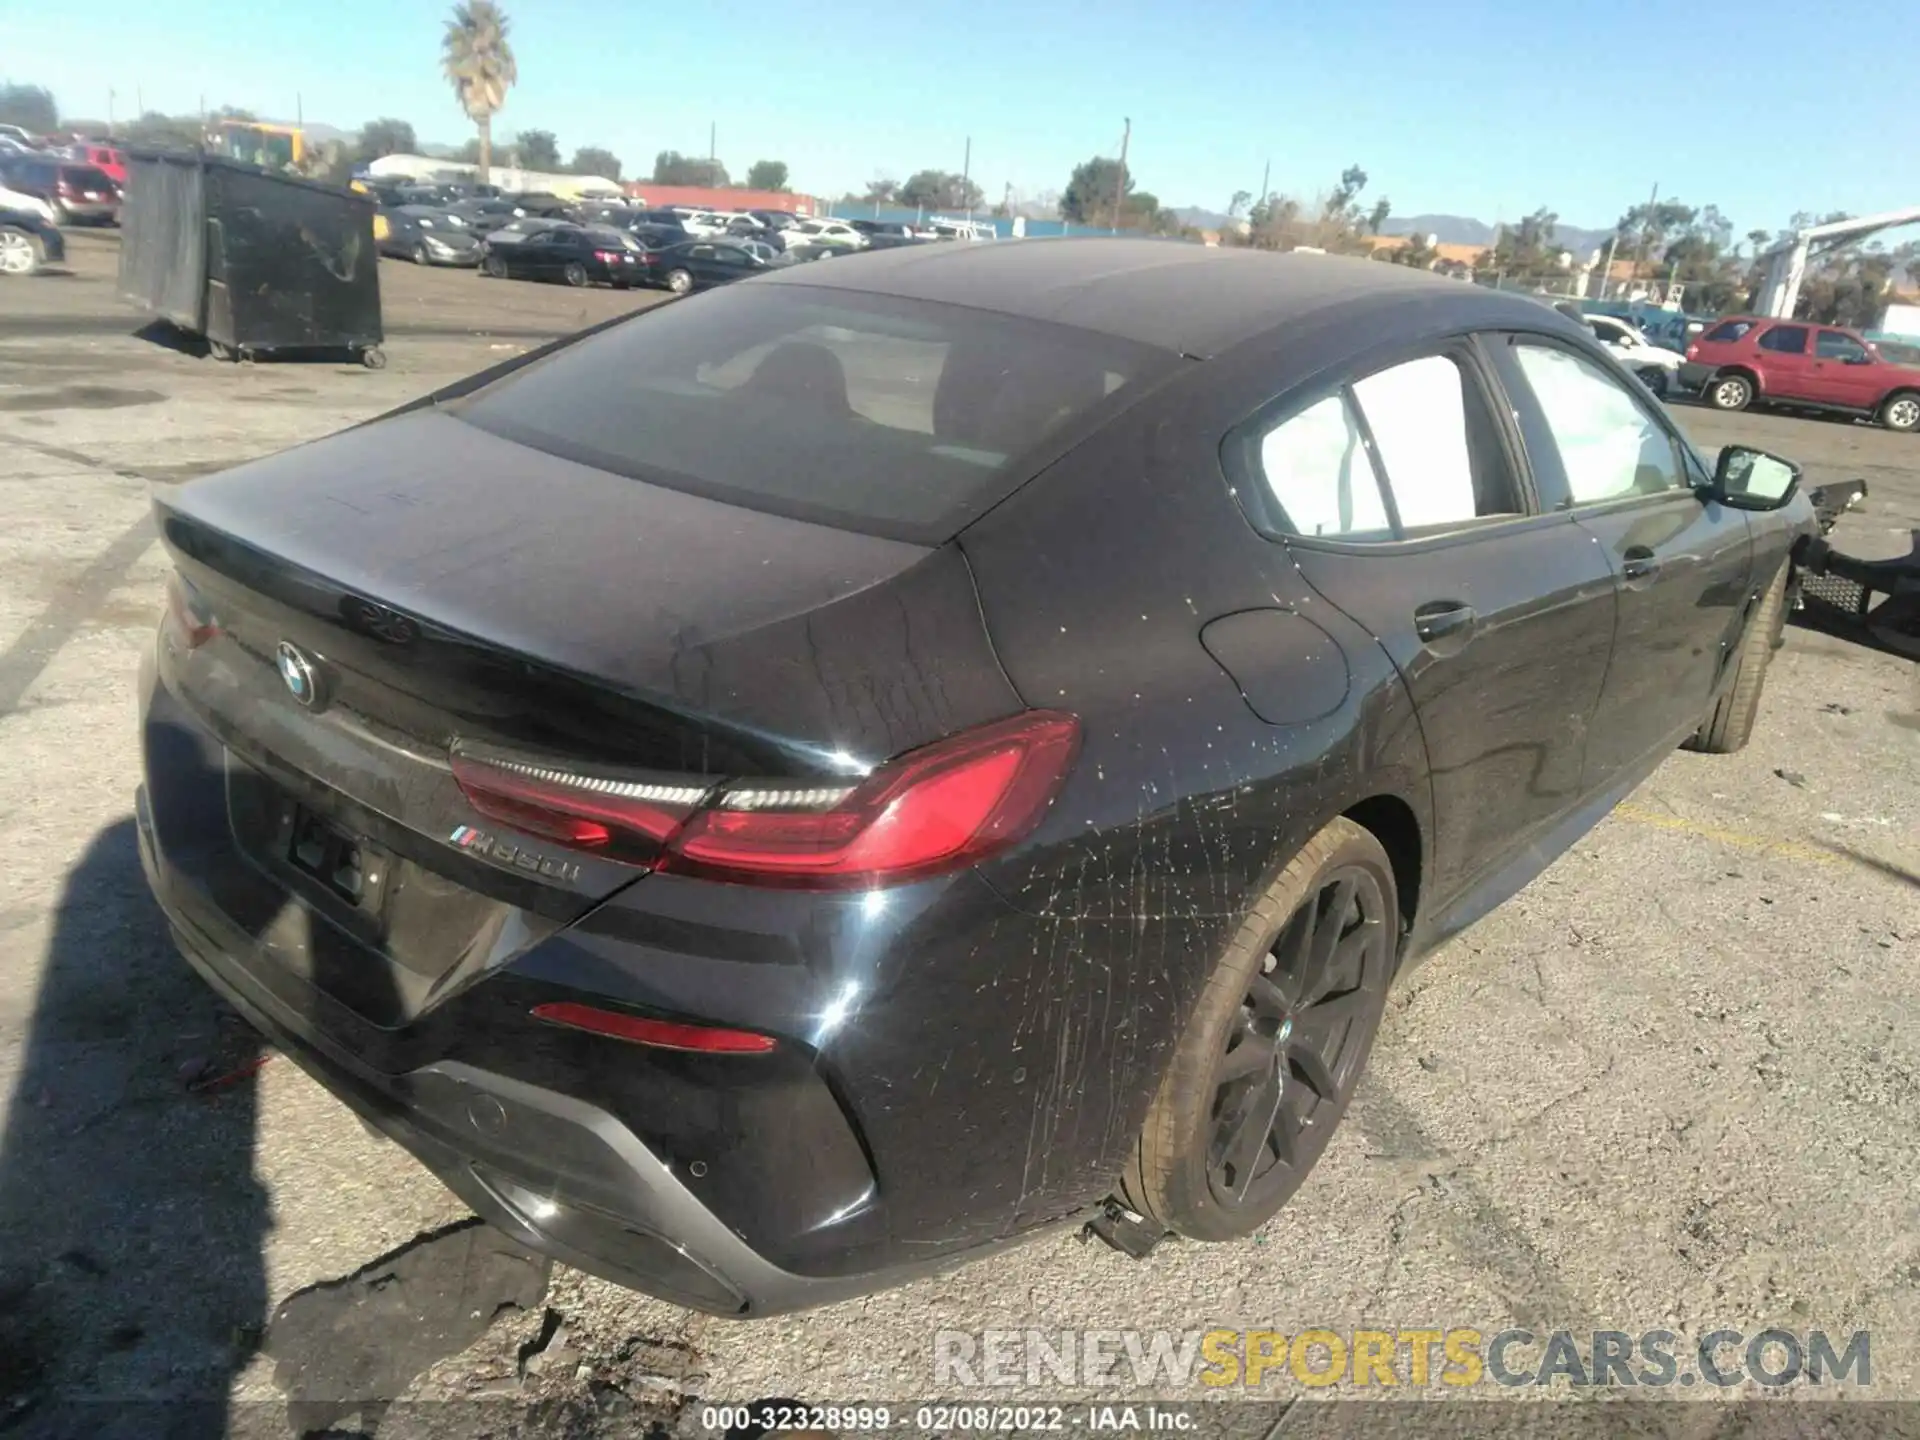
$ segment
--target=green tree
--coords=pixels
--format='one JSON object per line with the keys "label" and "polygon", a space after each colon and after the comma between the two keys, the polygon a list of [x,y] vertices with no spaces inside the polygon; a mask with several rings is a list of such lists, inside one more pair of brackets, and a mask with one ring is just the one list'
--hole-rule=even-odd
{"label": "green tree", "polygon": [[700,157],[686,156],[672,149],[657,153],[651,181],[656,184],[698,186],[713,188],[725,187],[730,183],[727,170],[721,162]]}
{"label": "green tree", "polygon": [[931,210],[969,210],[981,208],[985,196],[979,186],[960,174],[931,169],[925,169],[912,175],[897,191],[899,204]]}
{"label": "green tree", "polygon": [[517,64],[508,40],[509,20],[493,0],[463,0],[455,6],[442,39],[442,68],[464,112],[475,123],[478,133],[478,181],[488,183],[491,163],[491,124],[493,116],[503,107],[507,92],[517,81]]}
{"label": "green tree", "polygon": [[622,175],[622,163],[619,158],[604,148],[592,146],[578,148],[569,167],[572,173],[583,175],[594,175],[618,182]]}
{"label": "green tree", "polygon": [[478,165],[481,157],[481,144],[478,138],[469,138],[458,150],[455,157],[459,162],[472,165]]}
{"label": "green tree", "polygon": [[43,87],[15,83],[0,85],[0,122],[18,126],[35,135],[52,133],[59,125],[58,110],[52,93]]}
{"label": "green tree", "polygon": [[1374,252],[1376,258],[1395,264],[1415,268],[1432,269],[1439,257],[1439,251],[1430,241],[1426,234],[1411,234],[1406,245],[1380,249]]}
{"label": "green tree", "polygon": [[121,135],[129,144],[164,149],[195,150],[201,148],[205,135],[198,116],[172,116],[150,111],[121,127]]}
{"label": "green tree", "polygon": [[1383,196],[1373,206],[1369,212],[1366,221],[1367,234],[1378,235],[1391,213],[1390,200]]}
{"label": "green tree", "polygon": [[889,177],[877,177],[867,184],[865,193],[861,198],[864,203],[879,205],[890,205],[896,202],[900,186],[898,181]]}
{"label": "green tree", "polygon": [[1116,195],[1124,208],[1134,187],[1133,177],[1123,172],[1120,162],[1110,157],[1096,156],[1075,167],[1061,196],[1060,209],[1061,218],[1071,223],[1091,225],[1107,224],[1113,220]]}
{"label": "green tree", "polygon": [[1502,226],[1494,246],[1481,254],[1475,266],[1476,272],[1491,273],[1498,277],[1528,281],[1544,280],[1565,273],[1567,268],[1562,259],[1563,249],[1555,240],[1558,215],[1543,206],[1514,225]]}
{"label": "green tree", "polygon": [[535,129],[518,132],[512,146],[522,168],[548,172],[557,171],[562,163],[555,135],[551,131]]}
{"label": "green tree", "polygon": [[789,168],[785,161],[763,159],[755,162],[748,170],[743,184],[750,190],[784,192],[788,190]]}
{"label": "green tree", "polygon": [[363,162],[397,154],[414,154],[418,152],[418,143],[412,126],[404,120],[383,117],[369,122],[361,128],[355,146],[358,159]]}

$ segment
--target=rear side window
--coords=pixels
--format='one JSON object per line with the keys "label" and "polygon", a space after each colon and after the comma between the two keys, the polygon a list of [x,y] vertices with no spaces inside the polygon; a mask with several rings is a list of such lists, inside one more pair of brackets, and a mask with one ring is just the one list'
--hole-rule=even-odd
{"label": "rear side window", "polygon": [[1804,354],[1807,349],[1809,334],[1807,327],[1797,326],[1776,326],[1765,332],[1756,343],[1761,348],[1781,353]]}
{"label": "rear side window", "polygon": [[1821,330],[1816,339],[1816,358],[1832,359],[1853,363],[1870,358],[1869,353],[1860,342],[1841,332],[1829,330]]}
{"label": "rear side window", "polygon": [[1745,337],[1753,328],[1752,322],[1744,321],[1725,321],[1711,328],[1701,337],[1703,341],[1719,343],[1728,343],[1737,341]]}
{"label": "rear side window", "polygon": [[1066,327],[951,306],[757,280],[656,309],[505,377],[450,408],[464,421],[514,441],[610,471],[748,507],[919,543],[943,542],[1032,473],[1025,458],[1092,413],[1117,403],[1129,386],[1180,363],[1172,353]]}
{"label": "rear side window", "polygon": [[1378,371],[1286,418],[1260,436],[1256,461],[1274,519],[1283,531],[1302,536],[1368,541],[1415,537],[1522,511],[1479,393],[1455,358],[1429,355]]}
{"label": "rear side window", "polygon": [[1688,484],[1676,443],[1630,392],[1603,369],[1568,351],[1536,343],[1521,342],[1512,348],[1518,368],[1543,417],[1566,482],[1569,505],[1594,504],[1639,495],[1661,494]]}

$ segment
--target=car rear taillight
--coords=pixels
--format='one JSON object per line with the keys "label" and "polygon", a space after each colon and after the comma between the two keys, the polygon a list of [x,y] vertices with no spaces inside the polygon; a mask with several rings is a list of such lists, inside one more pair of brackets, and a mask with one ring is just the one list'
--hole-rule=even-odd
{"label": "car rear taillight", "polygon": [[457,747],[452,760],[455,778],[478,813],[562,845],[673,873],[734,883],[812,889],[872,888],[963,869],[1011,846],[1033,830],[1058,792],[1078,753],[1081,729],[1075,716],[1036,710],[962,733],[888,761],[855,785],[753,780],[706,785],[681,778],[598,775]]}
{"label": "car rear taillight", "polygon": [[56,192],[62,195],[71,195],[76,193],[75,188],[71,181],[63,176],[56,180]]}
{"label": "car rear taillight", "polygon": [[533,835],[631,864],[649,865],[713,786],[671,777],[657,778],[584,773],[573,768],[559,769],[471,746],[458,745],[450,756],[453,775],[472,807],[482,815]]}
{"label": "car rear taillight", "polygon": [[194,650],[222,634],[213,612],[199,593],[183,576],[176,573],[169,578],[167,589],[168,622],[186,650]]}
{"label": "car rear taillight", "polygon": [[621,256],[618,252],[601,250],[593,253],[596,259],[607,264],[616,264],[621,260]]}
{"label": "car rear taillight", "polygon": [[551,1002],[536,1006],[531,1012],[534,1018],[554,1024],[657,1048],[711,1054],[763,1054],[771,1052],[777,1043],[773,1037],[750,1031],[657,1019],[613,1011],[574,1002]]}
{"label": "car rear taillight", "polygon": [[1685,356],[1689,361],[1697,359],[1698,346],[1698,342],[1688,343],[1685,352]]}
{"label": "car rear taillight", "polygon": [[747,883],[831,889],[894,883],[966,867],[1026,836],[1050,804],[1079,750],[1079,722],[1058,712],[1030,712],[914,751],[877,769],[863,783],[839,793],[809,794],[762,784],[742,784],[723,791],[715,804],[696,813],[672,840],[661,867],[669,871]]}

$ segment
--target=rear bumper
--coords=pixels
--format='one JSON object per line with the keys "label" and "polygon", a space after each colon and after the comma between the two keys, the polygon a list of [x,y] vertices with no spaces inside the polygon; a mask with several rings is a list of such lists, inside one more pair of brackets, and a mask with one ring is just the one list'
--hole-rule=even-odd
{"label": "rear bumper", "polygon": [[615,1116],[585,1101],[457,1061],[441,1061],[398,1075],[381,1075],[332,1043],[254,977],[257,944],[167,862],[160,848],[146,788],[135,799],[141,865],[184,957],[201,976],[275,1045],[370,1124],[400,1144],[480,1216],[531,1249],[619,1284],[707,1313],[744,1319],[806,1308],[872,1292],[960,1262],[959,1254],[932,1263],[849,1276],[802,1276],[778,1267],[754,1250],[682,1184],[668,1165]]}
{"label": "rear bumper", "polygon": [[1691,361],[1686,361],[1679,366],[1676,373],[1679,385],[1687,390],[1697,390],[1703,387],[1714,373],[1714,366]]}

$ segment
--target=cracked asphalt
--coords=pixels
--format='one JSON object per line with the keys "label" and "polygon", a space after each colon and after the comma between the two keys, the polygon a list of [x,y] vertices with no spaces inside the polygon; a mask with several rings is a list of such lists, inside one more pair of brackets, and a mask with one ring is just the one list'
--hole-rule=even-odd
{"label": "cracked asphalt", "polygon": [[[931,1394],[936,1330],[1502,1328],[1872,1331],[1873,1397],[1920,1399],[1920,1036],[1909,999],[1920,984],[1920,681],[1913,664],[1796,626],[1772,668],[1755,742],[1735,758],[1676,753],[1632,799],[1524,892],[1430,961],[1398,989],[1351,1118],[1296,1201],[1248,1244],[1163,1244],[1144,1263],[1059,1235],[945,1277],[819,1312],[744,1326],[697,1316],[477,1242],[460,1205],[287,1062],[268,1060],[175,957],[141,878],[132,839],[134,669],[159,609],[163,566],[148,517],[149,490],[325,434],[514,351],[655,298],[504,282],[383,262],[391,365],[380,373],[340,364],[221,365],[138,335],[140,320],[113,298],[114,237],[77,236],[70,273],[0,285],[0,845],[11,859],[0,877],[0,1424],[54,1433],[155,1434],[153,1404],[190,1398],[236,1435],[353,1422],[386,1434],[465,1433],[510,1413],[520,1434],[584,1434],[669,1416],[688,1399],[909,1400]],[[1873,497],[1835,536],[1854,553],[1896,555],[1920,517],[1920,440],[1844,423],[1680,408],[1680,420],[1706,448],[1739,439],[1799,458],[1814,481],[1864,474]],[[1126,1385],[1069,1391],[1051,1384],[991,1391],[994,1398],[1126,1395]],[[1260,1394],[1286,1400],[1302,1389],[1277,1370]]]}

